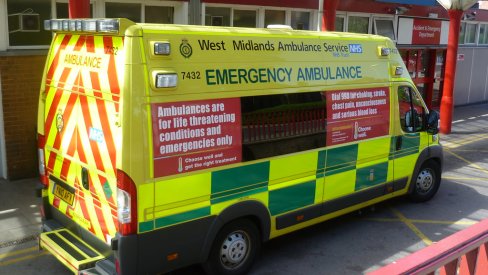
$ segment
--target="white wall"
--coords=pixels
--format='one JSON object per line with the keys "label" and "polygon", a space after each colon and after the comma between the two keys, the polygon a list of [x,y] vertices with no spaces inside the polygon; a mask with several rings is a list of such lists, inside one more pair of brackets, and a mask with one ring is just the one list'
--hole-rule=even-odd
{"label": "white wall", "polygon": [[460,47],[458,51],[458,55],[464,55],[464,60],[457,60],[455,83],[454,94],[454,105],[463,105],[486,101],[488,100],[488,48],[472,47]]}

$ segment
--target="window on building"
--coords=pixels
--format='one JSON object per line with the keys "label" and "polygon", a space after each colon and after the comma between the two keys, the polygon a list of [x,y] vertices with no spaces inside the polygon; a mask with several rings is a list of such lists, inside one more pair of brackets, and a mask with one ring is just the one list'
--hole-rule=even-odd
{"label": "window on building", "polygon": [[462,22],[460,26],[459,45],[460,44],[464,44],[465,37],[465,33],[466,23]]}
{"label": "window on building", "polygon": [[56,3],[56,18],[69,18],[69,10],[68,3]]}
{"label": "window on building", "polygon": [[292,11],[291,14],[291,27],[296,30],[310,30],[310,12],[296,11]]}
{"label": "window on building", "polygon": [[343,16],[336,16],[335,23],[335,31],[343,32],[345,27],[345,17]]}
{"label": "window on building", "polygon": [[369,17],[363,16],[348,16],[348,32],[358,33],[362,33],[366,34],[369,33]]}
{"label": "window on building", "polygon": [[242,126],[243,161],[247,161],[292,153],[326,146],[326,107],[325,96],[320,92],[309,92],[308,93],[286,94],[245,97],[241,98]]}
{"label": "window on building", "polygon": [[387,37],[388,37],[393,40],[395,40],[395,37],[393,20],[388,18],[375,18],[374,21],[374,33],[380,35]]}
{"label": "window on building", "polygon": [[134,22],[142,22],[141,19],[141,4],[129,3],[114,3],[108,2],[110,3],[105,3],[105,14],[107,18],[126,18]]}
{"label": "window on building", "polygon": [[18,46],[33,46],[48,45],[51,41],[51,32],[43,30],[43,24],[44,20],[50,19],[51,13],[51,0],[24,1],[12,0],[7,0],[8,30],[9,46],[17,47]]}
{"label": "window on building", "polygon": [[236,27],[256,27],[257,19],[257,15],[256,17],[257,12],[254,10],[233,10],[233,26]]}
{"label": "window on building", "polygon": [[464,33],[464,43],[467,44],[472,44],[476,43],[476,38],[477,24],[471,23],[463,23],[465,24]]}
{"label": "window on building", "polygon": [[174,8],[172,7],[160,6],[147,6],[147,4],[144,8],[145,16],[145,22],[148,23],[155,23],[170,24],[174,23]]}
{"label": "window on building", "polygon": [[205,10],[205,25],[210,26],[230,26],[230,20],[231,10],[230,8],[214,7],[206,7]]}
{"label": "window on building", "polygon": [[283,10],[266,10],[265,13],[265,18],[264,27],[266,27],[269,25],[278,24],[282,24],[282,25],[286,23],[286,12]]}
{"label": "window on building", "polygon": [[488,24],[480,24],[480,28],[478,40],[478,44],[484,45],[488,44]]}

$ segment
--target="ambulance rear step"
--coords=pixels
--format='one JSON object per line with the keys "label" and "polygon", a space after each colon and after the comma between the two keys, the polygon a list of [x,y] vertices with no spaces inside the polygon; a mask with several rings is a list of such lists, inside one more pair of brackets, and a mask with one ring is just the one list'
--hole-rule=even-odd
{"label": "ambulance rear step", "polygon": [[78,271],[88,269],[94,267],[96,262],[105,258],[103,255],[65,228],[43,233],[40,236],[40,246],[48,251],[52,254],[69,269],[78,275]]}

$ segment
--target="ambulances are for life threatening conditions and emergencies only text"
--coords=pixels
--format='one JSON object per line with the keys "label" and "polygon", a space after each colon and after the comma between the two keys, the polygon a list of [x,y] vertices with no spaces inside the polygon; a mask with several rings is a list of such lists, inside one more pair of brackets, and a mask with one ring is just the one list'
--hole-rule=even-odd
{"label": "ambulances are for life threatening conditions and emergencies only text", "polygon": [[405,195],[416,201],[427,201],[439,188],[443,155],[438,136],[438,113],[428,110],[411,79],[393,42],[382,36],[327,32],[151,24],[137,24],[124,19],[55,19],[45,21],[45,28],[54,33],[45,68],[40,93],[38,119],[39,165],[41,180],[43,224],[39,242],[41,248],[47,250],[75,274],[157,274],[200,262],[208,274],[243,274],[249,271],[263,242],[279,236],[397,196]]}

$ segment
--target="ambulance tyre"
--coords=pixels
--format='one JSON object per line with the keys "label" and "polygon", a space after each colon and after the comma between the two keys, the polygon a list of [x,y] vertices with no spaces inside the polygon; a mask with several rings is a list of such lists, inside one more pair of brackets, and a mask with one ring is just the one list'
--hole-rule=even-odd
{"label": "ambulance tyre", "polygon": [[239,219],[225,225],[219,232],[215,239],[206,263],[202,264],[204,269],[207,274],[216,275],[233,275],[246,274],[250,269],[256,257],[259,253],[261,246],[260,232],[254,223],[248,219]]}
{"label": "ambulance tyre", "polygon": [[440,185],[441,175],[441,170],[439,165],[436,161],[432,160],[427,160],[421,167],[418,173],[411,183],[415,185],[408,197],[415,202],[424,202],[430,200],[436,193]]}

